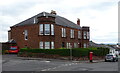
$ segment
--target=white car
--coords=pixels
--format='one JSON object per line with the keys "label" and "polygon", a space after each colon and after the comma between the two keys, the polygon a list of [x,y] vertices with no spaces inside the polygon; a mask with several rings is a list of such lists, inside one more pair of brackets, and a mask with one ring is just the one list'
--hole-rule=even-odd
{"label": "white car", "polygon": [[105,57],[105,62],[110,61],[115,62],[116,61],[117,63],[118,60],[118,56],[114,54],[107,54]]}

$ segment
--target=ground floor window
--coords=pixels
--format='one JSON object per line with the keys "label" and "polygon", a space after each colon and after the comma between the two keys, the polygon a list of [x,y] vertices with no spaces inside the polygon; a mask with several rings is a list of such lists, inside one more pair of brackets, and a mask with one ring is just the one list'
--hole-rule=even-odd
{"label": "ground floor window", "polygon": [[54,42],[51,42],[51,49],[54,49]]}
{"label": "ground floor window", "polygon": [[84,48],[87,48],[87,44],[85,42],[84,44]]}
{"label": "ground floor window", "polygon": [[71,44],[72,43],[67,43],[66,45],[68,50],[69,49],[72,47]]}
{"label": "ground floor window", "polygon": [[45,42],[45,49],[50,49],[50,42]]}
{"label": "ground floor window", "polygon": [[40,44],[40,49],[54,49],[54,42],[40,42],[40,43],[39,46]]}
{"label": "ground floor window", "polygon": [[40,42],[40,49],[43,49],[43,42]]}
{"label": "ground floor window", "polygon": [[78,44],[76,43],[74,43],[74,48],[78,48]]}

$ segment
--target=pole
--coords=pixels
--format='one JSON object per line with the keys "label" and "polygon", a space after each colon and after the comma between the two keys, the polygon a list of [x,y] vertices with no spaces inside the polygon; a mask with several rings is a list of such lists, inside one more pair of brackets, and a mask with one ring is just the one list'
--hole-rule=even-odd
{"label": "pole", "polygon": [[72,62],[72,48],[70,48],[70,59]]}

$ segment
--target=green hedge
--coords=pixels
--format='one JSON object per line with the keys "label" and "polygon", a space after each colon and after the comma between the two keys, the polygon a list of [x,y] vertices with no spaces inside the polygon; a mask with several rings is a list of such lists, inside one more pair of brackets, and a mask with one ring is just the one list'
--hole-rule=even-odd
{"label": "green hedge", "polygon": [[[81,57],[90,55],[89,54],[89,52],[93,52],[93,55],[98,56],[105,56],[109,51],[109,49],[107,48],[75,48],[73,49],[72,50],[72,56],[77,57]],[[70,56],[70,49],[20,49],[20,52],[19,53],[25,52],[28,53],[26,52],[31,53],[39,53],[50,54],[55,55],[66,56]]]}

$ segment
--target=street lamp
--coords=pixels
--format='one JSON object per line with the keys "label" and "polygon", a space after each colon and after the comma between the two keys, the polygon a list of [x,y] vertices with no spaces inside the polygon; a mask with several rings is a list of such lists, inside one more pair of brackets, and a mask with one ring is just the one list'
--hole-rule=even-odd
{"label": "street lamp", "polygon": [[70,59],[72,62],[72,46],[70,44]]}

